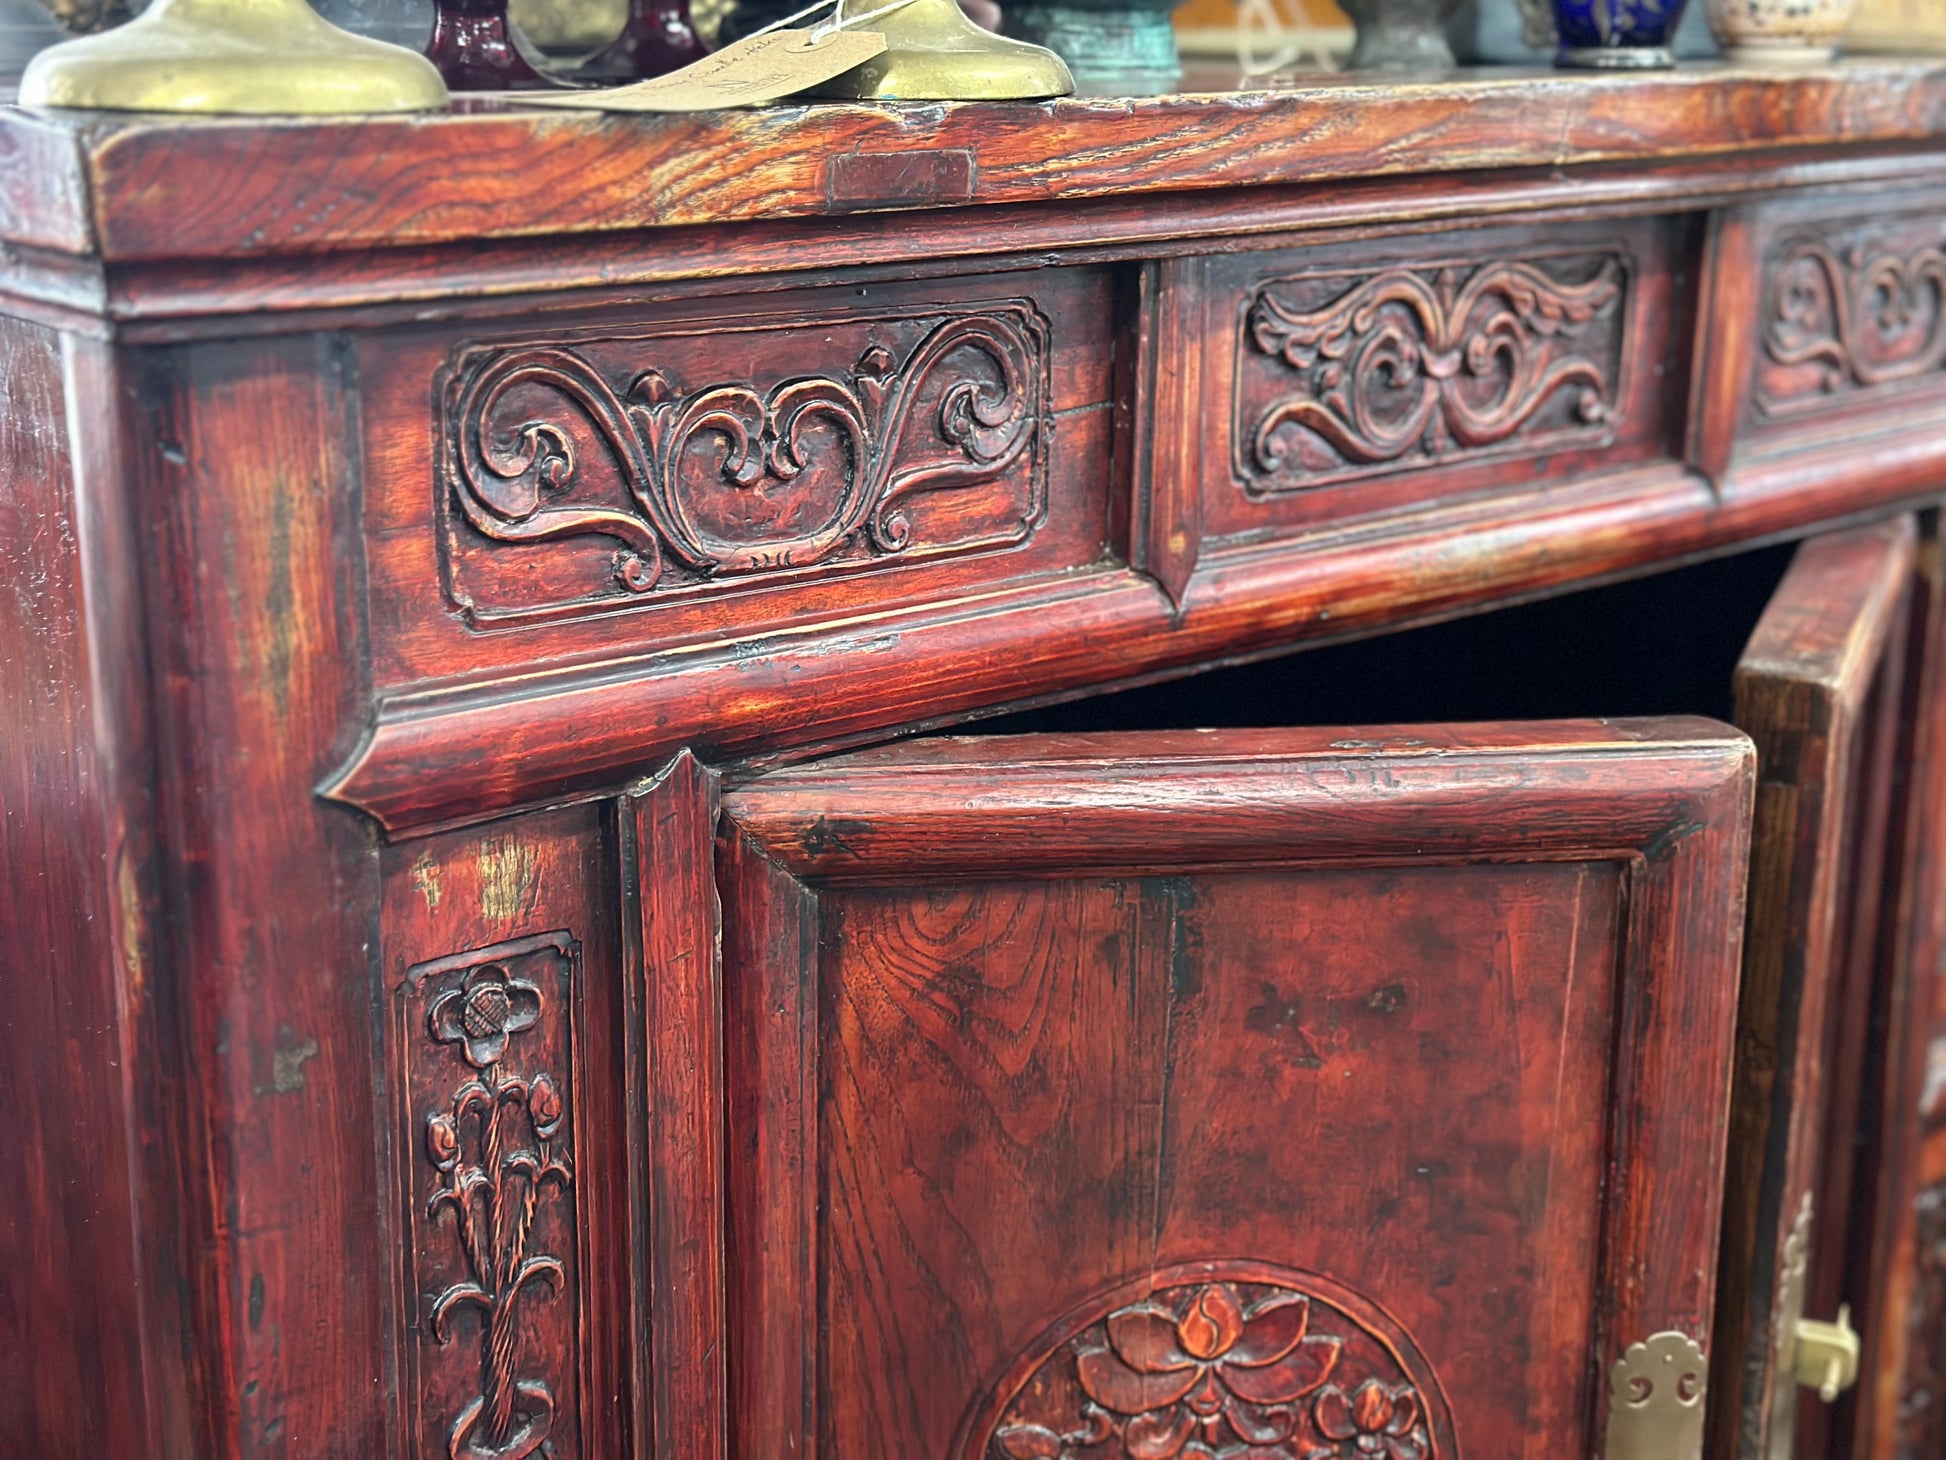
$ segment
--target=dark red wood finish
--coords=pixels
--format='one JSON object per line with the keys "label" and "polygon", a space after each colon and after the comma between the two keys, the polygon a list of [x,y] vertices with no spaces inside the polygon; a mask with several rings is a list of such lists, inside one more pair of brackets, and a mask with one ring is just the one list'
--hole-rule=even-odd
{"label": "dark red wood finish", "polygon": [[[1756,741],[1759,769],[1754,818],[1750,901],[1739,1012],[1712,1391],[1712,1454],[1760,1457],[1794,1454],[1796,1322],[1802,1317],[1832,1319],[1836,1311],[1806,1304],[1815,1252],[1819,1290],[1830,1288],[1823,1221],[1847,1227],[1852,1125],[1843,1114],[1857,1099],[1847,1022],[1871,1004],[1849,933],[1859,920],[1871,928],[1880,891],[1853,885],[1853,868],[1883,866],[1886,798],[1894,765],[1881,731],[1896,722],[1915,553],[1915,526],[1909,517],[1812,540],[1801,547],[1741,658],[1736,676],[1736,720]],[[1821,1177],[1834,1160],[1846,1168],[1835,1215],[1820,1210]]]}
{"label": "dark red wood finish", "polygon": [[[760,769],[998,709],[1434,620],[1933,502],[1946,488],[1935,227],[1946,182],[1946,69],[1880,60],[1774,76],[1695,69],[1645,78],[1488,75],[1127,102],[793,108],[646,120],[485,108],[417,119],[203,120],[0,112],[0,872],[10,899],[0,983],[16,1056],[0,1080],[0,1141],[25,1178],[0,1227],[0,1349],[26,1356],[0,1405],[0,1450],[232,1460],[351,1456],[778,1457],[782,1438],[911,1460],[1050,1417],[1019,1399],[1150,1296],[1250,1347],[1290,1338],[1294,1291],[1347,1366],[1398,1391],[1387,1419],[1450,1450],[1518,1430],[1583,1449],[1612,1347],[1660,1322],[1706,1333],[1721,1091],[1664,1101],[1719,1055],[1737,907],[1730,826],[1665,839],[1737,756],[1717,730],[1680,752],[1594,730],[1494,747],[1453,729],[1414,732],[1447,752],[1272,737],[1260,787],[1330,867],[1294,867],[1248,803],[1249,765],[1007,763],[1008,752],[915,748],[751,781]],[[1862,1113],[1859,1166],[1823,1178],[1864,1253],[1844,1292],[1878,1371],[1856,1460],[1890,1460],[1901,1407],[1935,1386],[1940,1152],[1926,1089],[1942,831],[1937,545],[1926,535],[1902,672],[1881,682],[1879,774],[1844,862],[1847,968],[1829,1068]],[[891,976],[906,914],[939,927],[972,881],[1063,955],[981,1006],[955,960],[928,965],[928,1004]],[[1325,966],[1320,1065],[1275,1053],[1321,1036],[1291,957],[1305,906],[1347,931]],[[1696,1042],[1669,1051],[1639,978],[1695,967]],[[1072,1093],[1096,1140],[1061,1167],[1024,1158]],[[1378,1124],[1348,1095],[1303,1108],[1333,1060],[1397,1094]],[[1489,1373],[1461,1312],[1514,1315],[1520,1372]],[[1043,1210],[1074,1197],[1006,1267],[994,1191]],[[1272,1220],[1266,1171],[1359,1242]],[[1436,1019],[1443,1087],[1378,1034]],[[1029,986],[1080,1022],[1008,1045]],[[1285,1125],[1357,1175],[1342,1191],[1275,1145]],[[919,1191],[899,1134],[930,1142],[960,1184]],[[1512,1058],[1530,1013],[1580,1077]],[[1223,1073],[1248,1056],[1274,1098],[1238,1100]],[[1409,818],[1455,839],[1417,873]],[[1441,918],[1474,959],[1434,979]],[[1575,780],[1592,766],[1632,767],[1592,806]],[[786,817],[839,784],[856,816]],[[1562,1013],[1545,972],[1572,967],[1587,998]],[[1590,1195],[1604,1139],[1619,1143],[1607,1208]],[[1201,929],[1172,987],[1166,930]],[[1476,1133],[1451,1125],[1447,1086],[1480,1104]],[[1274,966],[1272,1000],[1234,970]]]}
{"label": "dark red wood finish", "polygon": [[1833,1452],[1863,1459],[1926,1454],[1942,1442],[1940,1395],[1946,1391],[1938,1318],[1946,1308],[1946,1267],[1940,1252],[1940,1196],[1946,1165],[1941,1153],[1940,1050],[1946,1029],[1940,969],[1946,946],[1946,898],[1940,897],[1942,816],[1946,816],[1946,711],[1937,666],[1946,646],[1946,572],[1935,540],[1921,562],[1913,635],[1915,663],[1925,666],[1905,705],[1907,748],[1897,761],[1910,769],[1897,801],[1893,865],[1883,911],[1857,1130],[1859,1165],[1854,1178],[1846,1282],[1859,1311],[1864,1347],[1860,1386],[1835,1415]]}
{"label": "dark red wood finish", "polygon": [[147,673],[129,564],[140,540],[119,489],[118,438],[84,429],[87,401],[113,398],[114,363],[104,346],[12,319],[0,321],[0,365],[9,407],[0,417],[0,569],[11,589],[0,597],[0,929],[0,979],[7,1053],[0,1065],[0,1162],[12,1189],[0,1221],[0,1333],[6,1334],[9,1380],[0,1390],[0,1449],[55,1457],[192,1452],[194,1326],[184,1290],[189,1260],[183,1202],[179,1083],[170,1001],[158,985],[160,962]]}
{"label": "dark red wood finish", "polygon": [[560,1454],[626,1454],[632,1447],[630,1394],[639,1307],[631,1288],[632,1191],[608,1153],[628,1149],[627,1071],[640,1054],[627,1032],[632,1004],[620,978],[620,928],[612,879],[618,851],[597,806],[582,806],[386,849],[383,872],[383,1088],[399,1090],[387,1139],[385,1230],[392,1255],[392,1301],[411,1338],[399,1354],[397,1448],[406,1455],[448,1455],[456,1432],[484,1455],[544,1442]]}
{"label": "dark red wood finish", "polygon": [[1088,1396],[1130,1423],[1169,1427],[1191,1411],[1060,1347],[1077,1331],[1142,1298],[1211,1303],[1209,1283],[1310,1295],[1316,1345],[1272,1370],[1218,1378],[1220,1393],[1264,1405],[1207,1422],[1206,1442],[1236,1443],[1259,1424],[1331,1442],[1331,1406],[1374,1379],[1421,1418],[1401,1428],[1442,1455],[1467,1446],[1536,1455],[1600,1449],[1600,1378],[1626,1345],[1673,1328],[1707,1341],[1752,764],[1747,741],[1705,721],[938,740],[781,771],[726,793],[722,832],[726,1023],[747,1032],[728,1065],[732,1124],[750,1144],[732,1183],[730,1323],[738,1394],[734,1455],[1026,1454],[1008,1429],[1082,1430]]}
{"label": "dark red wood finish", "polygon": [[717,777],[685,753],[658,777],[620,801],[622,895],[625,923],[630,1065],[646,1077],[630,1084],[629,1184],[640,1193],[634,1203],[637,1311],[647,1338],[637,1376],[638,1413],[655,1416],[652,1441],[642,1452],[669,1460],[722,1456],[727,1432],[724,1231],[726,1164],[736,1158],[727,1141],[722,1077],[725,1028],[720,981],[720,911],[712,869]]}
{"label": "dark red wood finish", "polygon": [[[229,118],[77,117],[60,122],[13,111],[4,126],[46,181],[16,194],[21,233],[78,252],[91,240],[106,260],[253,259],[303,252],[868,212],[1319,182],[1587,163],[1728,157],[1741,172],[1770,149],[1889,148],[1935,140],[1946,117],[1946,70],[1936,60],[1866,59],[1797,73],[1687,69],[1657,75],[1593,76],[1484,71],[1427,84],[1349,76],[1267,91],[1229,93],[1235,74],[1202,76],[1207,92],[1181,96],[899,106],[800,105],[671,116],[624,116],[494,107],[434,118],[316,118],[293,127]],[[969,167],[933,169],[941,191],[848,196],[836,159],[917,153],[964,154]],[[303,208],[291,208],[285,188],[294,174],[306,177]]]}

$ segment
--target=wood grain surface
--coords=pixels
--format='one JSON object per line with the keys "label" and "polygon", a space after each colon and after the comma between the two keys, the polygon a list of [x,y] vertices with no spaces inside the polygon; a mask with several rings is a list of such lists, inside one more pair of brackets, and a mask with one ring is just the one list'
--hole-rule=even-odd
{"label": "wood grain surface", "polygon": [[186,1299],[189,1236],[182,1213],[179,1136],[173,1121],[157,1120],[182,1074],[163,969],[149,765],[153,750],[138,585],[127,570],[138,536],[115,484],[120,464],[115,433],[87,430],[85,401],[114,391],[114,364],[100,344],[10,319],[0,324],[0,386],[10,407],[0,425],[0,573],[0,765],[0,1027],[7,1037],[0,1067],[0,1167],[11,1174],[0,1230],[0,1334],[5,1335],[7,1381],[0,1389],[0,1449],[66,1459],[100,1454],[191,1453],[201,1428],[191,1387],[192,1306]]}
{"label": "wood grain surface", "polygon": [[[621,905],[624,909],[630,1067],[644,1077],[627,1081],[636,1133],[625,1146],[611,1147],[609,1174],[634,1189],[637,1332],[647,1327],[637,1373],[637,1414],[656,1417],[644,1454],[659,1460],[712,1460],[725,1454],[728,1430],[724,1243],[726,1162],[732,1157],[725,1122],[720,900],[711,875],[718,777],[686,753],[619,803]],[[625,1151],[628,1170],[615,1173],[611,1164]]]}
{"label": "wood grain surface", "polygon": [[[1316,1273],[1381,1307],[1471,1443],[1534,1457],[1589,1448],[1594,1377],[1637,1336],[1673,1327],[1707,1337],[1721,1154],[1752,761],[1747,742],[1711,721],[1681,720],[937,739],[777,772],[724,793],[725,1005],[730,1027],[776,1031],[731,1067],[731,1108],[746,1111],[757,1150],[732,1196],[732,1304],[746,1427],[732,1454],[985,1457],[992,1434],[981,1421],[1017,1396],[986,1388],[1094,1315],[1094,1296],[1199,1262],[1219,1281],[1261,1281],[1261,1263]],[[1171,1401],[1121,1398],[1108,1408],[1170,1424]],[[1241,1411],[1234,1426],[1305,1424],[1286,1411]],[[1346,1339],[1344,1384],[1362,1383]],[[1290,1393],[1325,1392],[1292,1371]]]}
{"label": "wood grain surface", "polygon": [[1735,718],[1758,745],[1759,777],[1752,840],[1751,894],[1739,1009],[1717,1341],[1711,1382],[1712,1452],[1760,1460],[1789,1448],[1797,1406],[1792,1330],[1799,1317],[1832,1318],[1805,1305],[1811,1259],[1823,1222],[1846,1223],[1848,1212],[1826,1213],[1816,1207],[1830,1143],[1850,1145],[1850,1123],[1827,1125],[1827,1111],[1844,1106],[1832,1030],[1870,1000],[1870,982],[1857,980],[1846,937],[1856,864],[1882,853],[1883,801],[1894,766],[1877,742],[1873,710],[1884,700],[1886,674],[1900,675],[1916,536],[1912,518],[1812,539],[1801,547],[1738,663]]}
{"label": "wood grain surface", "polygon": [[[1430,83],[1388,83],[1350,77],[1279,90],[1157,98],[1010,103],[828,104],[658,117],[483,109],[441,116],[277,121],[117,119],[68,121],[86,185],[21,198],[20,240],[64,246],[85,235],[103,259],[216,258],[838,213],[885,206],[879,196],[855,203],[832,185],[835,159],[917,151],[967,153],[973,179],[934,196],[915,188],[899,207],[986,204],[1422,171],[1556,166],[1569,162],[1923,140],[1946,124],[1946,68],[1924,61],[1852,61],[1797,74],[1700,67],[1630,77],[1478,72]],[[50,127],[46,118],[11,111],[0,126],[22,148]]]}
{"label": "wood grain surface", "polygon": [[379,851],[363,828],[311,795],[356,714],[362,614],[334,554],[356,505],[346,458],[346,383],[325,343],[302,338],[253,344],[191,360],[147,360],[123,438],[145,444],[122,487],[140,509],[145,553],[161,568],[143,576],[147,638],[160,723],[156,778],[171,987],[184,1041],[183,1074],[172,1102],[186,1129],[185,1190],[195,1203],[187,1284],[198,1306],[196,1361],[204,1419],[196,1454],[275,1458],[300,1434],[314,1453],[366,1453],[391,1427],[388,1381],[395,1252],[383,1239],[376,1135],[380,1128],[372,987],[379,891]]}

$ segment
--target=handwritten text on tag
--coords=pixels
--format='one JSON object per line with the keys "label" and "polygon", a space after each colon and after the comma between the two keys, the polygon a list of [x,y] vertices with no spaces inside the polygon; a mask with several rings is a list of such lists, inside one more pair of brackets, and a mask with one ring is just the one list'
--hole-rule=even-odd
{"label": "handwritten text on tag", "polygon": [[840,75],[885,51],[887,43],[882,33],[823,28],[816,30],[779,30],[743,38],[699,61],[663,76],[622,87],[586,92],[522,93],[520,102],[568,108],[623,112],[685,112],[753,105],[789,96]]}

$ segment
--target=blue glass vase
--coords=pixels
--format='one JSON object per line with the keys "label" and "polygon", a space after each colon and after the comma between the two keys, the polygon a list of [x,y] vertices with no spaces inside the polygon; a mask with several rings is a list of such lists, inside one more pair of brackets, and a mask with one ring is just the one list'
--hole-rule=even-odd
{"label": "blue glass vase", "polygon": [[1551,0],[1560,45],[1556,63],[1567,68],[1640,69],[1667,68],[1674,64],[1672,41],[1684,8],[1684,0]]}

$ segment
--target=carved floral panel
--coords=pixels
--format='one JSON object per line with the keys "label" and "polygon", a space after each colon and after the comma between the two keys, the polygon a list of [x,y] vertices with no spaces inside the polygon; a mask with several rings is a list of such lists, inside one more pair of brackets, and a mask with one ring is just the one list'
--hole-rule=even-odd
{"label": "carved floral panel", "polygon": [[579,950],[566,934],[554,932],[414,966],[399,993],[397,1034],[406,1114],[408,1293],[415,1328],[413,1404],[418,1456],[458,1460],[520,1460],[577,1455],[576,1237],[569,1010]]}
{"label": "carved floral panel", "polygon": [[1457,1455],[1445,1399],[1425,1360],[1399,1326],[1368,1300],[1325,1278],[1253,1263],[1205,1263],[1172,1270],[1061,1320],[1000,1385],[971,1429],[961,1460],[1427,1460]]}
{"label": "carved floral panel", "polygon": [[856,570],[1023,543],[1045,516],[1046,462],[1052,431],[1047,322],[1030,302],[1000,301],[926,313],[732,322],[636,335],[480,346],[461,352],[444,375],[439,426],[448,595],[472,619],[596,611],[814,571]]}
{"label": "carved floral panel", "polygon": [[1621,402],[1632,263],[1619,249],[1512,258],[1416,263],[1369,269],[1318,269],[1271,279],[1248,293],[1243,301],[1235,375],[1232,467],[1238,481],[1252,493],[1276,493],[1430,465],[1607,443],[1613,439]]}
{"label": "carved floral panel", "polygon": [[1756,380],[1756,404],[1767,415],[1782,415],[1946,378],[1946,220],[1921,215],[1877,220],[1865,225],[1788,232],[1773,242],[1766,263],[1761,307],[1762,349]]}

